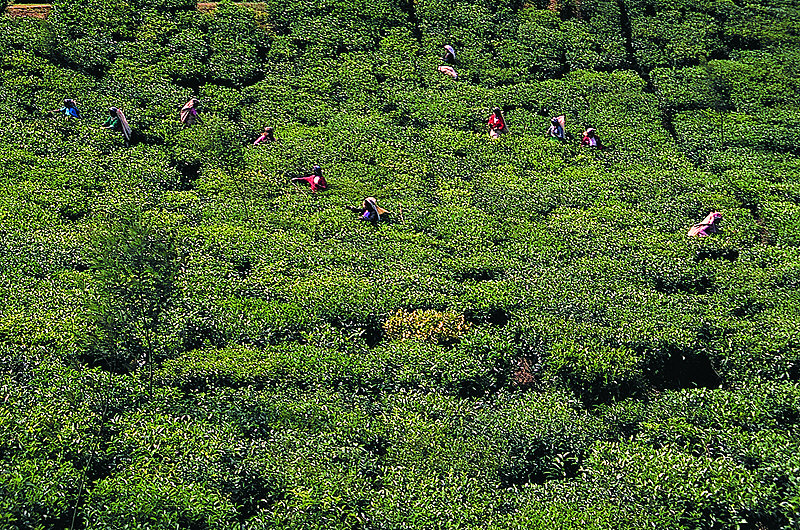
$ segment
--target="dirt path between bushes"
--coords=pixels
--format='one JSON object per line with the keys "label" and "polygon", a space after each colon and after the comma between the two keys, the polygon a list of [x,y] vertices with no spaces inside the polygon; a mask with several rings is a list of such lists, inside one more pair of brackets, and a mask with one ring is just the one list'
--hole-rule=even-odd
{"label": "dirt path between bushes", "polygon": [[44,19],[49,15],[52,10],[52,6],[49,4],[12,4],[7,7],[6,14],[12,17],[27,17]]}
{"label": "dirt path between bushes", "polygon": [[[52,4],[12,4],[7,7],[6,14],[12,17],[27,17],[44,19],[52,12]],[[217,2],[197,2],[197,11],[207,13],[212,11],[217,7]],[[255,8],[258,6],[258,2],[243,2],[242,5]]]}
{"label": "dirt path between bushes", "polygon": [[217,2],[198,2],[197,5],[197,10],[203,12],[209,12],[216,8]]}

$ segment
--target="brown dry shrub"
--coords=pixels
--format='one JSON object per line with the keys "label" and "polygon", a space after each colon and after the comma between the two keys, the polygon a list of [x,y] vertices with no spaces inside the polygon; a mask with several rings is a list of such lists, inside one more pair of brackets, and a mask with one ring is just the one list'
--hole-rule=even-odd
{"label": "brown dry shrub", "polygon": [[515,385],[523,389],[532,388],[536,382],[536,378],[534,374],[534,362],[526,357],[522,357],[517,360],[515,370],[513,374],[512,379]]}

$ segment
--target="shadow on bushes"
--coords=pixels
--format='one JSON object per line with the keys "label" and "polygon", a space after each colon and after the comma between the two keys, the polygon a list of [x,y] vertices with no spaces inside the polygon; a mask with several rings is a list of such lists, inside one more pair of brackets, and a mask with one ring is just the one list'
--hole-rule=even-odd
{"label": "shadow on bushes", "polygon": [[668,347],[663,355],[658,357],[644,369],[650,385],[660,390],[672,390],[696,388],[705,388],[712,389],[717,388],[723,383],[719,374],[714,368],[707,354],[700,352],[689,351],[674,347]]}
{"label": "shadow on bushes", "polygon": [[674,294],[678,293],[691,294],[706,294],[713,289],[714,285],[712,279],[705,275],[697,277],[691,277],[683,276],[679,278],[670,278],[658,277],[654,278],[654,288],[658,291],[667,294]]}
{"label": "shadow on bushes", "polygon": [[466,311],[464,314],[466,321],[476,325],[486,324],[490,324],[501,327],[507,325],[510,319],[509,315],[504,309],[498,308],[488,308],[483,310]]}
{"label": "shadow on bushes", "polygon": [[698,251],[695,257],[695,262],[699,263],[709,259],[715,260],[718,259],[724,259],[731,262],[736,261],[739,257],[739,251],[735,249],[706,249]]}
{"label": "shadow on bushes", "polygon": [[514,443],[507,462],[499,471],[499,479],[502,486],[507,488],[529,484],[542,484],[550,480],[566,479],[576,477],[580,467],[580,458],[574,454],[547,447],[542,440],[534,440],[527,443]]}
{"label": "shadow on bushes", "polygon": [[478,268],[480,269],[471,269],[458,272],[454,274],[454,281],[461,283],[462,282],[469,281],[480,282],[494,280],[498,278],[501,273],[501,271],[494,269]]}
{"label": "shadow on bushes", "polygon": [[621,401],[625,399],[638,397],[644,394],[646,387],[646,382],[640,377],[635,376],[618,380],[608,381],[598,375],[588,378],[575,374],[568,373],[560,375],[565,382],[566,386],[580,398],[582,404],[589,409],[601,405],[606,405]]}
{"label": "shadow on bushes", "polygon": [[382,324],[377,316],[367,321],[360,322],[354,321],[344,321],[336,319],[329,320],[329,324],[340,331],[348,331],[347,335],[355,333],[364,340],[366,344],[369,348],[373,348],[379,343],[383,336]]}
{"label": "shadow on bushes", "polygon": [[181,348],[183,352],[187,352],[205,347],[223,348],[227,346],[227,342],[223,332],[220,331],[219,326],[215,318],[210,312],[201,310],[187,319],[179,335],[181,342]]}
{"label": "shadow on bushes", "polygon": [[180,160],[171,164],[171,167],[179,173],[180,177],[178,186],[180,191],[188,191],[194,189],[194,182],[200,178],[201,163],[197,162],[189,162]]}
{"label": "shadow on bushes", "polygon": [[280,477],[266,477],[259,473],[250,469],[242,469],[235,473],[230,474],[222,486],[222,491],[230,495],[230,499],[238,508],[236,517],[239,522],[243,523],[263,509],[273,505],[286,497],[285,485]]}

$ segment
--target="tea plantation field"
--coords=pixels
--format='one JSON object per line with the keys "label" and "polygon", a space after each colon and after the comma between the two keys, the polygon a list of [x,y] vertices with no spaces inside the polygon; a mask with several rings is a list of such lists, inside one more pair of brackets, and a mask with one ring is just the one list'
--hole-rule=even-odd
{"label": "tea plantation field", "polygon": [[[0,529],[772,529],[800,527],[800,7],[795,0],[279,0],[198,11],[193,0],[56,0],[47,19],[0,16]],[[122,108],[134,132],[132,146],[101,126],[111,106]],[[388,212],[375,227],[349,210],[370,195]],[[720,234],[689,238],[686,231],[712,211],[723,213]],[[501,106],[511,133],[493,141],[485,124],[494,106]],[[315,193],[290,179],[305,176],[318,164],[330,187]],[[562,114],[573,139],[561,143],[544,135],[552,117]],[[437,71],[446,43],[456,48],[458,80]],[[185,127],[177,115],[190,98],[199,98],[201,123]],[[595,127],[606,148],[580,147],[581,131]],[[66,97],[76,100],[81,119],[52,115]],[[252,145],[266,125],[275,128],[276,142]]]}

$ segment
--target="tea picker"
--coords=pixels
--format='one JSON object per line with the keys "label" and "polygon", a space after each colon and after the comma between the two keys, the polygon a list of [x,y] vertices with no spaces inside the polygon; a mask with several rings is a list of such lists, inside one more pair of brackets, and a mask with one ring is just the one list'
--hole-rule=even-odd
{"label": "tea picker", "polygon": [[566,141],[565,120],[565,115],[560,116],[551,118],[551,126],[547,129],[547,133],[550,138],[555,140]]}
{"label": "tea picker", "polygon": [[437,71],[441,72],[455,80],[459,79],[458,78],[458,74],[452,65],[456,64],[456,58],[455,51],[453,47],[449,45],[444,45],[445,52],[441,60],[444,64],[437,67]]}
{"label": "tea picker", "polygon": [[444,48],[445,52],[442,58],[442,62],[452,65],[456,63],[456,54],[454,48],[450,45],[445,45]]}
{"label": "tea picker", "polygon": [[345,207],[349,210],[359,214],[361,220],[369,222],[374,226],[380,221],[382,216],[385,216],[390,212],[378,206],[376,197],[366,197],[363,201],[361,207]]}
{"label": "tea picker", "polygon": [[64,99],[62,105],[59,109],[48,111],[50,114],[54,114],[58,113],[63,115],[65,119],[76,118],[80,118],[80,114],[77,108],[75,101],[72,99]]}
{"label": "tea picker", "polygon": [[265,127],[263,132],[253,143],[254,146],[258,145],[263,142],[271,143],[276,141],[274,134],[274,127]]}
{"label": "tea picker", "polygon": [[505,120],[499,107],[495,107],[492,112],[488,120],[489,136],[492,138],[499,138],[503,134],[507,134],[509,131]]}
{"label": "tea picker", "polygon": [[130,146],[132,138],[132,130],[122,110],[115,107],[109,107],[109,116],[105,122],[100,126],[110,130],[122,132],[126,146]]}
{"label": "tea picker", "polygon": [[718,224],[721,221],[722,213],[713,211],[705,217],[703,221],[692,226],[688,231],[687,236],[692,236],[703,237],[717,233],[721,230]]}
{"label": "tea picker", "polygon": [[319,190],[323,191],[327,189],[327,183],[322,174],[320,166],[316,165],[312,169],[312,174],[306,177],[298,177],[292,179],[292,183],[303,181],[309,184],[312,194]]}
{"label": "tea picker", "polygon": [[441,65],[437,67],[438,71],[447,75],[453,79],[456,80],[458,79],[458,74],[453,67],[445,65]]}
{"label": "tea picker", "polygon": [[181,109],[179,115],[181,123],[185,126],[192,125],[196,123],[203,123],[198,113],[198,110],[200,106],[199,100],[195,98],[191,98]]}
{"label": "tea picker", "polygon": [[602,149],[603,147],[601,140],[597,134],[596,129],[592,128],[588,128],[584,131],[581,143],[582,146],[594,147],[598,149]]}

